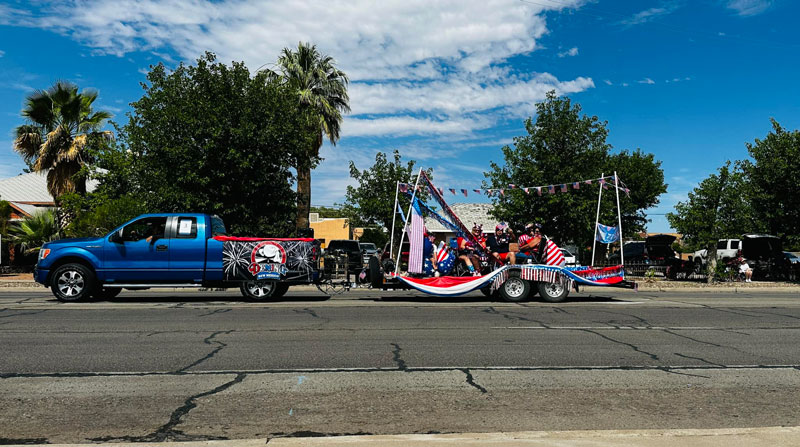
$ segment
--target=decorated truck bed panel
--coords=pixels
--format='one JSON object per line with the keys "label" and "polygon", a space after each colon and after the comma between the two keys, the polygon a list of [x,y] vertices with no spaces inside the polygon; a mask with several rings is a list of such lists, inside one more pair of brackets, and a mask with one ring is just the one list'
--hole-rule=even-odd
{"label": "decorated truck bed panel", "polygon": [[222,251],[223,279],[227,281],[274,280],[294,282],[315,282],[319,277],[317,262],[320,250],[318,241],[308,238],[251,238],[215,237],[214,239],[223,242]]}

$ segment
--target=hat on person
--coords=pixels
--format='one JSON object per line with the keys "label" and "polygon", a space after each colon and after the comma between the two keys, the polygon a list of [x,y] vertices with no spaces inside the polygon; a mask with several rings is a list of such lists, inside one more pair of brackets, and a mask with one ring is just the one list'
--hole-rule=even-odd
{"label": "hat on person", "polygon": [[497,224],[495,228],[496,231],[500,231],[504,230],[509,227],[508,226],[505,222],[501,222]]}

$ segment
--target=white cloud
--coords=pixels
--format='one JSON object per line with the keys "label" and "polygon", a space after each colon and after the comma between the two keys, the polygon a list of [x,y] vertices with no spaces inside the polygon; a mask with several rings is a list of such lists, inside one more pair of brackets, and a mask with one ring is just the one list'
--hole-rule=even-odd
{"label": "white cloud", "polygon": [[642,84],[646,84],[650,85],[655,84],[655,83],[656,82],[649,78],[645,78],[636,82]]}
{"label": "white cloud", "polygon": [[620,22],[620,24],[631,26],[649,22],[658,17],[670,14],[679,8],[679,4],[674,2],[663,3],[661,6],[651,8],[638,12],[631,17]]}
{"label": "white cloud", "polygon": [[[55,30],[91,47],[94,53],[119,55],[144,50],[162,58],[171,54],[189,62],[207,51],[215,51],[220,61],[242,60],[252,69],[273,64],[284,47],[295,48],[299,41],[315,43],[321,52],[334,56],[339,67],[349,75],[352,115],[346,120],[343,135],[401,135],[464,132],[485,128],[502,119],[531,112],[531,103],[542,99],[549,89],[565,95],[595,87],[591,78],[579,76],[562,81],[547,73],[517,73],[505,63],[510,57],[522,56],[539,48],[538,39],[548,32],[543,12],[579,7],[585,0],[568,0],[538,4],[507,0],[396,0],[377,2],[370,0],[330,0],[323,9],[292,0],[227,0],[212,2],[200,0],[77,0],[45,8],[37,19],[24,24]],[[576,56],[578,48],[571,48],[564,55]]]}
{"label": "white cloud", "polygon": [[0,57],[3,57],[5,54],[6,53],[2,50],[0,50]]}
{"label": "white cloud", "polygon": [[612,81],[608,80],[606,80],[602,81],[606,84],[610,86],[613,85]]}
{"label": "white cloud", "polygon": [[736,11],[737,15],[742,16],[751,16],[759,14],[769,9],[773,2],[772,0],[728,0],[726,6],[730,9]]}
{"label": "white cloud", "polygon": [[576,56],[580,53],[579,52],[577,47],[573,47],[568,50],[561,52],[557,53],[559,58],[563,58],[569,56]]}

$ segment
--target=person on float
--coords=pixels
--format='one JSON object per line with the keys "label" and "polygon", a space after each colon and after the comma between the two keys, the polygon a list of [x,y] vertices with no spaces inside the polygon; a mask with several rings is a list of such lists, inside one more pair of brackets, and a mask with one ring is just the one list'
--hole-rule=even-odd
{"label": "person on float", "polygon": [[[472,242],[467,238],[461,236],[457,238],[457,254],[459,259],[463,261],[468,268],[472,276],[480,276],[480,260],[476,253],[476,248]],[[482,225],[474,224],[472,230],[472,234],[480,244],[484,243],[482,231]]]}
{"label": "person on float", "polygon": [[495,227],[495,233],[487,238],[486,244],[493,255],[505,263],[511,265],[516,263],[516,257],[514,253],[509,251],[509,245],[512,239],[507,230],[508,226],[506,223],[502,222]]}
{"label": "person on float", "polygon": [[539,249],[542,239],[541,228],[541,224],[528,223],[525,227],[524,233],[518,237],[518,242],[520,254],[517,257],[535,262],[539,257]]}
{"label": "person on float", "polygon": [[434,235],[427,232],[427,229],[424,234],[423,243],[423,274],[426,276],[433,276],[437,277],[440,276],[436,259],[436,253],[434,241]]}

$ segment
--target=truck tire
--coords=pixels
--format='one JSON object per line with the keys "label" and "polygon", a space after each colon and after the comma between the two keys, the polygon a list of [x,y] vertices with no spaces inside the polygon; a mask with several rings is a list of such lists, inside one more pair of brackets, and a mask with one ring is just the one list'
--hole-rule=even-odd
{"label": "truck tire", "polygon": [[567,297],[570,291],[562,282],[558,281],[554,283],[541,282],[537,284],[540,295],[544,301],[552,303],[558,303],[564,301]]}
{"label": "truck tire", "polygon": [[73,263],[68,263],[57,268],[53,273],[51,280],[51,289],[53,294],[59,301],[66,302],[75,302],[87,299],[93,293],[95,286],[95,275],[89,268],[81,264]]}
{"label": "truck tire", "polygon": [[520,302],[528,298],[529,292],[530,294],[531,285],[529,281],[525,280],[518,276],[509,276],[509,278],[500,286],[499,293],[504,300],[510,302]]}
{"label": "truck tire", "polygon": [[112,299],[119,295],[123,288],[109,288],[98,286],[92,295],[93,299]]}
{"label": "truck tire", "polygon": [[280,284],[276,281],[249,281],[241,283],[240,287],[240,291],[245,298],[251,301],[264,301],[272,299],[275,296]]}
{"label": "truck tire", "polygon": [[278,283],[275,288],[275,292],[273,294],[271,298],[275,299],[278,298],[282,297],[286,294],[289,289],[289,284],[285,283]]}

